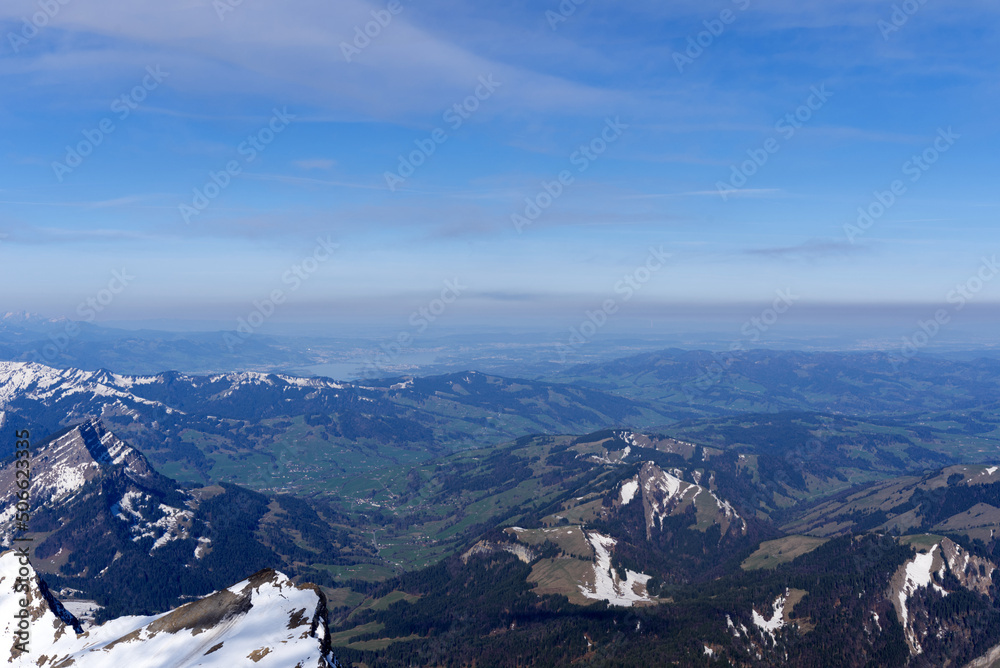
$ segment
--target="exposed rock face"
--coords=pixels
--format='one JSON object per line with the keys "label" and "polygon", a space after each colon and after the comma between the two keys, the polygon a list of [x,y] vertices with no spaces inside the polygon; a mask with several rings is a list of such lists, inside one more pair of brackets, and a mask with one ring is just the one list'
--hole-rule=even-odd
{"label": "exposed rock face", "polygon": [[950,539],[945,538],[940,542],[941,554],[948,565],[948,569],[966,589],[988,596],[994,582],[993,575],[998,568],[991,560],[972,555]]}
{"label": "exposed rock face", "polygon": [[[264,570],[235,585],[161,615],[150,617],[124,617],[80,633],[79,624],[49,593],[30,565],[25,566],[14,551],[0,555],[0,605],[3,659],[12,666],[95,668],[126,666],[137,668],[173,668],[256,665],[262,668],[332,668],[338,664],[329,653],[325,598],[315,585],[298,586],[276,570]],[[22,598],[27,599],[30,634],[27,653],[17,648],[16,618]]]}
{"label": "exposed rock face", "polygon": [[530,563],[539,556],[530,548],[520,543],[512,543],[489,541],[484,540],[477,543],[460,556],[463,562],[468,562],[469,558],[475,556],[488,556],[496,552],[505,551],[512,554],[524,563]]}
{"label": "exposed rock face", "polygon": [[680,471],[667,472],[652,462],[646,462],[636,476],[622,484],[619,501],[623,505],[627,505],[639,494],[645,511],[647,539],[661,525],[664,518],[685,512],[689,506],[694,505],[700,522],[720,524],[723,536],[731,532],[737,535],[746,534],[747,524],[729,502],[719,498],[711,489],[697,484],[686,482],[679,477]]}

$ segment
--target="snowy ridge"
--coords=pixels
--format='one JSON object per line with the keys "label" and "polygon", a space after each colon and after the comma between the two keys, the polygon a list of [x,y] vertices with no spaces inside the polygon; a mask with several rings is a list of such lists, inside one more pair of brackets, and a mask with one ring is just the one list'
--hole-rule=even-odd
{"label": "snowy ridge", "polygon": [[[0,362],[0,406],[5,406],[20,395],[35,400],[44,400],[59,396],[91,393],[100,396],[112,396],[166,408],[163,404],[138,397],[130,392],[133,388],[147,385],[162,384],[166,379],[164,374],[149,376],[132,376],[116,374],[101,370],[92,372],[75,369],[58,369],[35,363],[23,362]],[[202,377],[202,381],[212,384],[228,383],[230,392],[242,386],[262,385],[273,386],[282,383],[291,388],[344,389],[350,386],[326,378],[310,377],[301,377],[255,372],[243,372]],[[175,379],[197,387],[197,378],[180,374]]]}
{"label": "snowy ridge", "polygon": [[14,399],[22,398],[47,404],[54,399],[61,399],[75,395],[81,395],[80,399],[93,398],[117,398],[125,404],[142,404],[163,409],[170,413],[178,411],[161,403],[140,397],[128,391],[135,385],[163,382],[161,377],[131,377],[115,375],[104,371],[90,372],[74,369],[61,370],[34,363],[0,362],[0,407],[7,407]]}
{"label": "snowy ridge", "polygon": [[207,381],[212,384],[226,382],[230,384],[229,393],[243,386],[254,385],[276,386],[278,381],[288,386],[296,388],[343,389],[349,386],[326,378],[302,377],[297,377],[278,374],[270,374],[258,372],[241,372],[239,373],[220,374],[207,377]]}
{"label": "snowy ridge", "polygon": [[169,380],[186,384],[191,388],[220,385],[221,389],[215,394],[215,398],[225,398],[246,387],[262,386],[275,387],[284,392],[313,389],[317,392],[325,390],[341,390],[354,386],[319,377],[301,377],[255,372],[232,373],[200,377],[167,373],[150,376],[130,376],[111,373],[103,370],[91,372],[78,369],[57,369],[35,363],[13,362],[0,362],[0,409],[7,409],[14,401],[25,400],[50,405],[67,400],[75,403],[72,412],[79,416],[94,415],[106,409],[107,405],[118,405],[125,414],[139,405],[166,410],[167,413],[184,415],[185,411],[142,396],[144,387],[165,383]]}
{"label": "snowy ridge", "polygon": [[337,664],[329,653],[325,599],[313,585],[296,586],[282,573],[265,570],[233,586],[163,614],[150,617],[124,617],[90,629],[80,635],[54,613],[49,603],[41,596],[38,577],[31,570],[31,641],[27,655],[13,648],[13,619],[18,603],[12,584],[20,566],[14,552],[0,554],[0,608],[3,646],[10,652],[8,665],[41,668],[71,665],[75,668],[101,668],[109,666],[128,666],[132,668],[229,668],[235,666],[331,668]]}

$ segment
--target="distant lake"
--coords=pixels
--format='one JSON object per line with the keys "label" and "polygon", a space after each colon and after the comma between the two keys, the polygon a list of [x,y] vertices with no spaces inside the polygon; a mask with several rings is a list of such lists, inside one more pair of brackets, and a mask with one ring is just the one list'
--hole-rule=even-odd
{"label": "distant lake", "polygon": [[[304,371],[318,375],[344,381],[353,381],[358,379],[363,366],[368,362],[368,358],[338,362],[327,363],[301,367]],[[387,377],[418,372],[415,368],[400,369],[399,367],[408,367],[430,365],[436,361],[439,353],[414,351],[408,354],[404,354],[392,362],[391,368],[386,369],[377,375]]]}
{"label": "distant lake", "polygon": [[322,364],[302,367],[302,370],[319,376],[328,377],[337,380],[347,381],[356,380],[360,366],[359,362],[344,362],[336,363]]}

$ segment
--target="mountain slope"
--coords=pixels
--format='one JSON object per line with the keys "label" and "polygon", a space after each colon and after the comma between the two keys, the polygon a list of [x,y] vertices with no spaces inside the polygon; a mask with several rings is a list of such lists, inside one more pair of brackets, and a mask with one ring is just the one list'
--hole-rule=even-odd
{"label": "mountain slope", "polygon": [[10,547],[14,536],[23,534],[33,540],[35,567],[50,575],[52,584],[78,591],[104,606],[100,616],[157,612],[175,605],[184,597],[203,595],[245,574],[268,567],[280,567],[293,573],[321,576],[308,566],[319,561],[352,563],[358,560],[373,560],[374,552],[360,532],[337,522],[344,519],[320,500],[311,503],[285,496],[270,497],[228,484],[186,488],[154,471],[143,455],[126,444],[98,421],[88,421],[35,446],[33,456],[32,516],[25,533],[11,523],[14,465],[0,466],[1,504],[0,544]]}
{"label": "mountain slope", "polygon": [[997,544],[1000,527],[1000,466],[950,466],[918,476],[905,476],[851,490],[798,510],[795,518],[783,527],[786,531],[817,536],[831,536],[848,532],[887,531],[898,533],[913,533],[930,532],[965,536],[991,546]]}
{"label": "mountain slope", "polygon": [[449,559],[427,569],[397,577],[381,585],[362,606],[333,620],[334,650],[342,662],[351,666],[470,665],[564,666],[581,665],[727,665],[759,668],[785,666],[861,666],[902,667],[960,666],[990,651],[1000,640],[1000,601],[996,594],[997,563],[945,538],[915,537],[907,541],[884,536],[839,537],[774,570],[729,572],[708,582],[670,588],[669,593],[643,603],[642,588],[626,589],[625,583],[638,585],[645,576],[598,557],[606,602],[591,601],[579,606],[532,580],[531,572],[546,560],[544,549],[521,555],[509,550],[479,551],[463,559]]}
{"label": "mountain slope", "polygon": [[[885,482],[877,478],[933,463],[934,453],[874,431],[870,439],[826,437],[826,445],[781,462],[782,441],[767,429],[709,444],[627,430],[607,430],[580,437],[534,437],[498,448],[458,453],[392,478],[377,478],[384,510],[394,507],[407,531],[394,540],[389,530],[381,542],[396,555],[432,540],[466,546],[432,566],[387,580],[358,605],[336,609],[332,628],[339,657],[354,664],[401,666],[440,662],[443,655],[456,665],[477,661],[531,665],[705,665],[924,666],[959,665],[984,654],[1000,640],[1000,548],[950,531],[948,537],[921,534],[928,526],[974,518],[980,531],[1000,530],[1000,520],[981,514],[991,500],[994,466],[959,466]],[[886,526],[846,525],[829,540],[783,535],[764,512],[790,519],[810,511],[811,477],[840,476],[845,464],[876,478],[833,499],[861,503],[884,487],[907,486],[925,479],[927,498],[912,493],[929,525],[917,521],[905,537],[887,535]],[[859,422],[851,420],[841,429],[857,429]]]}

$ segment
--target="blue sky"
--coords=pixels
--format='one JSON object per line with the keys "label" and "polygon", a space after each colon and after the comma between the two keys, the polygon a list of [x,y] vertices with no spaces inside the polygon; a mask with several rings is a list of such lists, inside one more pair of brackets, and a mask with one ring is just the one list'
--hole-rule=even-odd
{"label": "blue sky", "polygon": [[[777,290],[791,289],[804,305],[939,304],[997,251],[998,27],[1000,8],[992,2],[927,0],[894,17],[894,3],[856,0],[616,2],[555,2],[472,2],[245,1],[52,0],[47,18],[42,1],[7,0],[0,8],[0,124],[0,265],[5,307],[73,317],[80,303],[106,286],[113,270],[125,268],[136,277],[98,319],[234,319],[277,288],[286,292],[280,318],[340,321],[399,320],[440,293],[446,279],[467,285],[451,317],[509,324],[533,318],[566,325],[606,298],[659,247],[672,255],[626,306],[637,316],[670,318],[671,309],[771,303]],[[313,252],[319,237],[340,245],[295,291],[281,277]],[[511,220],[565,171],[573,180],[535,220],[518,230]],[[866,230],[844,231],[898,179],[902,192]],[[235,172],[203,211],[185,217],[182,210],[229,164]],[[420,143],[435,145],[420,167],[390,190],[386,178]],[[345,57],[344,45],[379,17],[378,34]],[[66,170],[67,148],[100,141],[78,166]],[[723,199],[718,189],[737,169],[750,176]],[[996,302],[1000,287],[989,282],[975,297],[980,304]],[[272,140],[248,160],[248,137]],[[925,152],[937,160],[925,170],[908,161]],[[593,143],[604,152],[581,160],[580,147]],[[453,107],[467,107],[459,127]],[[797,128],[782,119],[799,112]]]}

